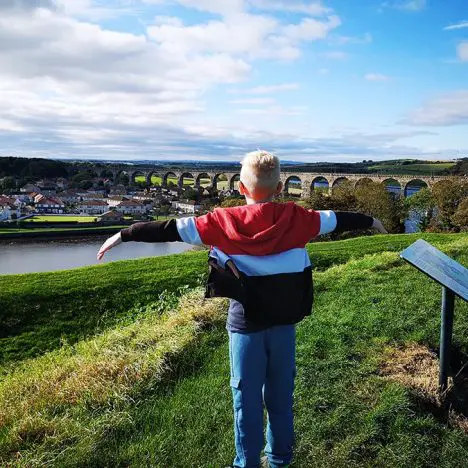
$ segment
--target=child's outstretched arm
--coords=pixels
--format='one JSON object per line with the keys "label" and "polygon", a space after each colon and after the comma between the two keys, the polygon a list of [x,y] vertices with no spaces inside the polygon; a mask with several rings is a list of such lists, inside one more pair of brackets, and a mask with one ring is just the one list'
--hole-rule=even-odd
{"label": "child's outstretched arm", "polygon": [[128,228],[124,229],[118,233],[106,240],[100,249],[97,255],[97,259],[100,260],[104,257],[105,253],[123,242],[131,242],[129,241],[154,243],[157,242],[185,242],[194,245],[203,245],[194,222],[194,218],[183,218],[178,220],[172,219],[167,221],[157,222],[143,222],[134,224]]}
{"label": "child's outstretched arm", "polygon": [[342,232],[354,230],[363,230],[372,228],[377,230],[380,233],[387,234],[388,232],[379,219],[359,213],[339,211],[317,211],[320,215],[320,229],[319,236],[333,232]]}

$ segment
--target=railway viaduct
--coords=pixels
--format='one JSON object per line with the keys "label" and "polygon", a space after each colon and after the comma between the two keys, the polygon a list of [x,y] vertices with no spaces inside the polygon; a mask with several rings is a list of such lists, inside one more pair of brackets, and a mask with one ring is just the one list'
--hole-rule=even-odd
{"label": "railway viaduct", "polygon": [[[427,186],[430,190],[436,182],[454,178],[450,176],[425,176],[374,174],[353,174],[294,172],[281,172],[281,179],[284,185],[284,190],[287,194],[293,188],[295,193],[301,192],[301,197],[308,197],[312,191],[319,187],[326,188],[327,184],[330,192],[341,183],[348,181],[355,186],[369,180],[401,189],[406,197],[409,186]],[[127,174],[131,186],[135,184],[136,177],[144,177],[148,186],[152,184],[153,176],[159,177],[163,186],[168,186],[169,178],[174,184],[176,179],[178,187],[183,187],[185,179],[193,180],[193,187],[217,187],[222,180],[232,190],[236,188],[239,177],[239,172],[214,171],[197,171],[176,169],[178,170],[163,170],[152,167],[133,166],[111,166],[105,168],[91,165],[86,168],[95,172],[98,176],[110,178],[117,184],[122,174]]]}

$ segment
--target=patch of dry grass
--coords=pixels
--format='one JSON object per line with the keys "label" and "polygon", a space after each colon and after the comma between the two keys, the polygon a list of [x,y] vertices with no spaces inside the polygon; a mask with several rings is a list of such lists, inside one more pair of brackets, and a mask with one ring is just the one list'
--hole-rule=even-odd
{"label": "patch of dry grass", "polygon": [[438,382],[439,376],[439,362],[437,354],[421,344],[411,343],[398,348],[387,348],[384,354],[384,359],[380,367],[380,373],[384,378],[398,383],[409,389],[426,405],[432,408],[452,426],[459,427],[468,433],[468,425],[467,408],[465,399],[468,394],[468,379],[460,373],[454,378],[450,377],[447,390],[442,394],[439,390]]}
{"label": "patch of dry grass", "polygon": [[0,382],[0,461],[12,460],[2,456],[21,450],[23,443],[39,443],[47,439],[50,444],[58,446],[66,440],[84,437],[97,428],[87,427],[86,414],[90,416],[88,423],[92,421],[91,412],[98,412],[132,398],[133,392],[152,386],[164,379],[171,367],[171,358],[177,355],[196,339],[197,334],[206,326],[223,319],[224,300],[203,300],[201,289],[188,293],[181,298],[177,309],[161,315],[148,315],[130,325],[110,330],[90,340],[80,342],[74,346],[69,346],[36,359],[24,362],[21,367],[7,374]]}

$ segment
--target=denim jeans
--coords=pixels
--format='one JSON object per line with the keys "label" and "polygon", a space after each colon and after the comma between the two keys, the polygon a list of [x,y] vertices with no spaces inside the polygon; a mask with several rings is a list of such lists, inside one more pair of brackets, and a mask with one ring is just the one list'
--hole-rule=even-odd
{"label": "denim jeans", "polygon": [[295,325],[272,327],[262,331],[253,333],[229,332],[229,340],[231,375],[230,381],[233,395],[236,455],[234,466],[240,468],[256,468],[260,466],[260,456],[264,441],[263,418],[263,402],[268,413],[265,451],[271,467],[275,468],[287,465],[291,462],[294,438],[293,419],[293,398],[295,371]]}

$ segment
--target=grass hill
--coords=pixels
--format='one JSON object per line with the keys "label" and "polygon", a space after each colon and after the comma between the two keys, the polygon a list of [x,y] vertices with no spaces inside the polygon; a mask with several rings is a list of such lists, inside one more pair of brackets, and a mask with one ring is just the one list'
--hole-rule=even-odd
{"label": "grass hill", "polygon": [[[233,454],[232,417],[226,332],[224,328],[226,301],[218,300],[203,301],[199,285],[203,279],[207,252],[195,252],[169,257],[121,262],[63,272],[0,277],[0,466],[93,466],[218,467],[230,464]],[[468,457],[468,424],[463,366],[468,352],[468,305],[457,301],[454,336],[456,383],[448,396],[450,411],[443,407],[436,393],[437,363],[434,352],[438,347],[440,287],[400,260],[397,253],[417,239],[417,235],[379,236],[310,245],[309,251],[316,268],[314,275],[316,298],[313,315],[298,326],[298,371],[295,405],[297,441],[294,467],[383,467],[464,466]],[[426,235],[422,236],[464,264],[468,264],[468,235]]]}

